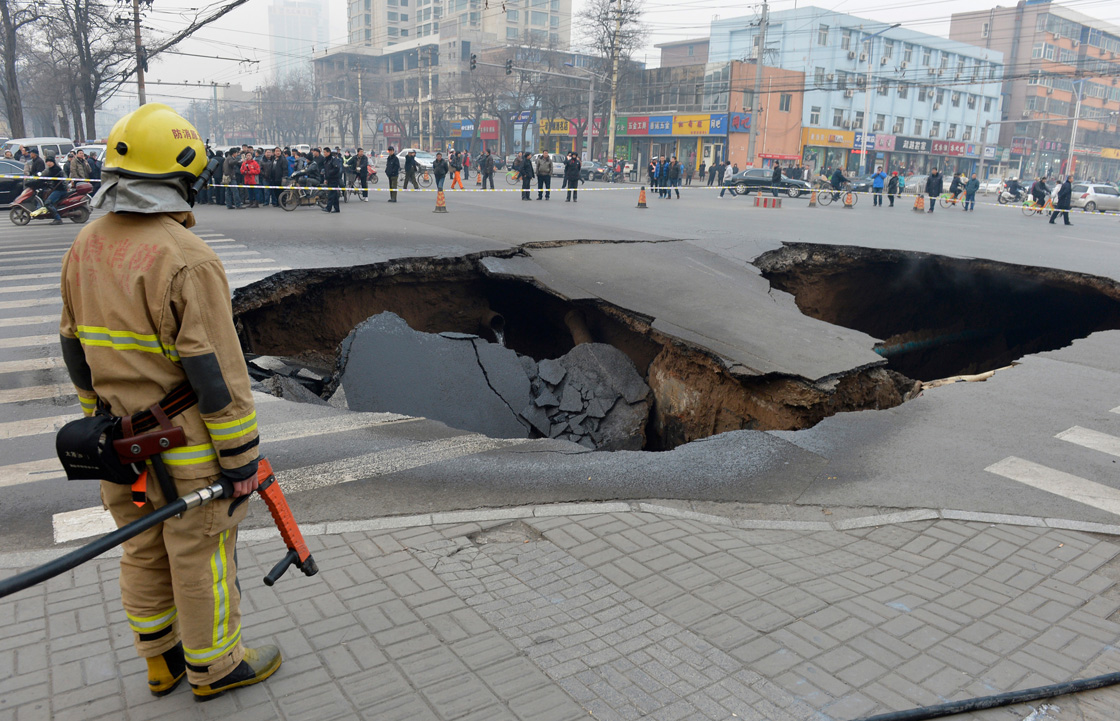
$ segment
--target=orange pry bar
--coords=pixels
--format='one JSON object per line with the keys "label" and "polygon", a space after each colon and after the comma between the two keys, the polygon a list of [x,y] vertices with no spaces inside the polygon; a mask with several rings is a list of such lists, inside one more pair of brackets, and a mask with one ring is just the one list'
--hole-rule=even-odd
{"label": "orange pry bar", "polygon": [[307,576],[315,575],[318,569],[295,520],[281,488],[267,459],[261,458],[258,464],[258,492],[264,500],[289,552],[283,561],[277,565],[265,580],[266,585],[271,586],[292,562]]}

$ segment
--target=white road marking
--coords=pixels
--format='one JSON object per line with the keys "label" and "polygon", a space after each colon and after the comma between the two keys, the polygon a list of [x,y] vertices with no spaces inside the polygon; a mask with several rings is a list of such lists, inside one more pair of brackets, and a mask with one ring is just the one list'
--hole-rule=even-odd
{"label": "white road marking", "polygon": [[236,243],[239,242],[233,239],[223,238],[216,238],[214,239],[208,239],[204,241],[208,244],[231,243]]}
{"label": "white road marking", "polygon": [[262,258],[227,259],[222,261],[224,265],[244,264],[263,263],[276,263],[277,261],[271,258]]}
{"label": "white road marking", "polygon": [[37,269],[55,269],[60,272],[53,274],[58,277],[61,270],[61,260],[49,263],[42,263],[26,265],[5,265],[5,270],[15,270],[19,271]]}
{"label": "white road marking", "polygon": [[219,258],[223,259],[227,257],[240,256],[249,256],[247,255],[259,256],[262,254],[258,251],[252,250],[246,250],[244,251],[231,251],[219,253]]}
{"label": "white road marking", "polygon": [[57,325],[60,321],[59,315],[52,315],[50,316],[28,316],[12,318],[0,318],[0,328],[5,327],[11,327],[40,324],[45,323],[53,323]]}
{"label": "white road marking", "polygon": [[278,475],[288,493],[303,491],[386,475],[447,460],[526,443],[529,439],[494,439],[478,434],[467,435],[410,445],[290,470]]}
{"label": "white road marking", "polygon": [[117,527],[110,513],[100,506],[80,509],[73,511],[54,514],[52,517],[54,540],[56,544],[64,543],[94,536],[99,536],[114,531]]}
{"label": "white road marking", "polygon": [[1105,485],[1053,469],[1046,466],[1012,456],[989,466],[985,470],[1034,488],[1057,495],[1120,516],[1120,491]]}
{"label": "white road marking", "polygon": [[235,275],[249,273],[269,273],[289,270],[291,267],[283,266],[277,266],[273,267],[247,268],[227,269],[227,275]]}
{"label": "white road marking", "polygon": [[407,421],[420,420],[415,417],[393,413],[353,413],[343,415],[331,416],[311,421],[294,421],[272,425],[262,424],[260,430],[262,442],[266,444],[308,437],[353,431]]}
{"label": "white road marking", "polygon": [[40,358],[12,361],[4,361],[0,362],[0,374],[30,371],[55,369],[64,367],[63,359],[60,357],[48,357],[46,358]]}
{"label": "white road marking", "polygon": [[0,468],[0,488],[36,482],[49,479],[64,478],[65,473],[57,457],[51,459],[6,465]]}
{"label": "white road marking", "polygon": [[70,399],[76,397],[76,392],[71,384],[49,384],[44,385],[12,389],[0,390],[0,403],[9,403],[36,400],[63,398]]}
{"label": "white road marking", "polygon": [[1058,434],[1056,438],[1087,448],[1120,457],[1120,438],[1093,430],[1075,426]]}
{"label": "white road marking", "polygon": [[52,335],[42,335],[7,338],[0,339],[0,349],[5,349],[42,346],[59,343],[59,337],[56,333]]}
{"label": "white road marking", "polygon": [[59,273],[41,273],[14,275],[0,276],[0,282],[32,280],[51,278],[56,279],[60,278]]}
{"label": "white road marking", "polygon": [[0,310],[34,307],[48,305],[62,305],[61,297],[56,298],[46,298],[30,299],[14,301],[6,301],[0,302]]}
{"label": "white road marking", "polygon": [[60,287],[59,283],[53,283],[51,284],[29,285],[24,286],[0,287],[0,293],[40,292],[41,291],[53,290],[58,291]]}
{"label": "white road marking", "polygon": [[[80,406],[75,406],[70,414],[0,423],[0,440],[17,438],[55,432],[68,422],[82,417],[82,411]],[[4,469],[0,465],[0,470]]]}
{"label": "white road marking", "polygon": [[56,257],[60,258],[64,257],[67,246],[69,245],[56,248],[40,248],[22,250],[0,251],[0,255],[7,256],[43,254],[52,251],[57,254],[46,257]]}
{"label": "white road marking", "polygon": [[5,244],[0,247],[6,250],[37,250],[41,251],[56,250],[65,250],[71,246],[73,242],[67,242],[63,243],[39,243],[17,244]]}

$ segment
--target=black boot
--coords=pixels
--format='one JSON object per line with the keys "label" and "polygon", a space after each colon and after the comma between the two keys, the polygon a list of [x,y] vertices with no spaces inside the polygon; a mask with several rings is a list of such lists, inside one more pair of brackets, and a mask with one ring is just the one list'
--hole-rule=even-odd
{"label": "black boot", "polygon": [[148,670],[148,683],[151,693],[158,697],[164,696],[174,691],[185,675],[186,666],[182,642],[160,655],[146,659]]}

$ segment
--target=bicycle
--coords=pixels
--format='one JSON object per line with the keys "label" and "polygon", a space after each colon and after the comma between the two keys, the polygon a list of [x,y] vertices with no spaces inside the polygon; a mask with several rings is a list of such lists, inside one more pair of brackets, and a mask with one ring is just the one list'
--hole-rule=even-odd
{"label": "bicycle", "polygon": [[433,182],[433,174],[428,170],[422,170],[417,177],[419,185],[425,188],[427,188],[431,186]]}
{"label": "bicycle", "polygon": [[840,190],[833,190],[827,189],[818,192],[818,204],[822,206],[827,206],[835,201],[840,202],[842,195],[850,197],[850,205],[855,206],[858,201],[858,195],[852,191],[852,186],[850,182],[844,184]]}
{"label": "bicycle", "polygon": [[1022,209],[1023,214],[1029,217],[1036,214],[1045,215],[1053,210],[1053,199],[1048,197],[1041,207],[1036,203],[1032,197],[1028,197],[1024,203]]}
{"label": "bicycle", "polygon": [[517,184],[521,181],[521,176],[519,172],[511,170],[506,173],[505,177],[507,184],[512,186]]}
{"label": "bicycle", "polygon": [[956,196],[954,196],[948,192],[943,193],[939,198],[939,205],[944,209],[950,208],[955,206],[958,204],[963,202],[964,196],[963,191]]}

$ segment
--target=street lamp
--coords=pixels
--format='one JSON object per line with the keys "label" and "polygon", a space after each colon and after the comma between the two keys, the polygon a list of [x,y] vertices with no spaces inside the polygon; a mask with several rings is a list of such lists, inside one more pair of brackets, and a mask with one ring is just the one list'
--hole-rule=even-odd
{"label": "street lamp", "polygon": [[[578,67],[574,64],[566,61],[563,65],[577,70],[581,70],[590,76],[590,86],[588,102],[588,109],[587,118],[585,126],[585,132],[587,139],[587,160],[592,159],[594,101],[595,89],[595,82],[596,78],[609,83],[606,77],[585,68]],[[611,130],[613,135],[613,126]]]}
{"label": "street lamp", "polygon": [[[865,81],[865,108],[862,132],[861,151],[865,160],[868,156],[868,146],[871,87],[872,65],[872,52],[874,45],[874,39],[880,35],[901,25],[901,23],[895,23],[865,38],[864,42],[868,43],[867,54],[868,65]],[[871,164],[870,160],[867,164],[867,172],[871,172]]]}
{"label": "street lamp", "polygon": [[1073,167],[1075,146],[1079,119],[1083,95],[1084,82],[1087,79],[1083,78],[1078,80],[1072,81],[1072,84],[1077,86],[1077,98],[1074,117],[1071,132],[1070,145],[1065,170],[1065,174],[1067,178],[1071,176]]}

